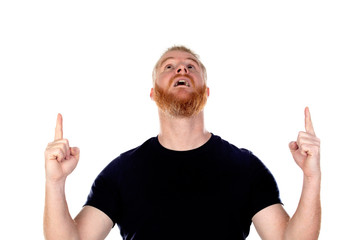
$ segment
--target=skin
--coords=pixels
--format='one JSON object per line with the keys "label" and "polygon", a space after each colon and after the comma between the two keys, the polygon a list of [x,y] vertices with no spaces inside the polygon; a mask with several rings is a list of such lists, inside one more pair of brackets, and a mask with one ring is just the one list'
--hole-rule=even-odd
{"label": "skin", "polygon": [[65,195],[65,182],[67,177],[75,168],[78,162],[80,154],[79,148],[69,146],[69,141],[63,138],[63,122],[61,114],[58,114],[56,123],[55,134],[55,138],[53,142],[49,143],[45,151],[45,167],[46,175],[45,198],[44,221],[44,233],[45,239],[90,239],[88,240],[104,239],[112,228],[112,221],[106,214],[95,208],[88,206],[84,207],[75,219],[73,220],[69,212]]}
{"label": "skin", "polygon": [[[74,219],[70,216],[65,195],[65,182],[67,177],[75,168],[79,160],[80,150],[75,147],[70,147],[68,140],[63,138],[63,122],[61,114],[57,116],[54,141],[48,144],[45,154],[46,188],[44,218],[44,231],[45,239],[86,239],[94,240],[105,239],[114,224],[109,217],[98,209],[86,205]],[[289,148],[296,163],[303,170],[303,188],[298,207],[291,219],[281,205],[277,204],[268,207],[258,212],[252,219],[256,229],[262,239],[270,240],[289,239],[293,240],[300,239],[318,239],[321,217],[320,192],[321,173],[320,168],[320,140],[316,137],[308,108],[305,108],[305,131],[299,132],[297,140],[290,143]],[[187,98],[192,91],[198,86],[205,86],[204,74],[191,54],[179,51],[170,51],[161,58],[160,62],[165,61],[158,67],[155,83],[167,91],[173,93],[182,98]],[[159,109],[160,131],[158,136],[161,144],[166,148],[179,151],[193,149],[199,147],[209,140],[212,135],[205,129],[203,111],[191,117],[186,118],[182,117],[175,118]],[[174,87],[170,81],[176,74],[180,74],[185,79],[189,74],[193,80],[191,87],[183,86]],[[150,92],[150,98],[154,98],[154,88]],[[209,97],[209,91],[207,87],[207,94]]]}
{"label": "skin", "polygon": [[268,207],[258,212],[252,219],[255,226],[261,238],[266,240],[279,239],[305,239],[307,240],[318,239],[320,229],[321,217],[320,186],[321,181],[320,160],[320,140],[316,137],[308,107],[305,108],[305,132],[299,132],[297,140],[289,143],[289,148],[296,163],[303,170],[303,189],[297,209],[294,215],[290,219],[280,203]]}

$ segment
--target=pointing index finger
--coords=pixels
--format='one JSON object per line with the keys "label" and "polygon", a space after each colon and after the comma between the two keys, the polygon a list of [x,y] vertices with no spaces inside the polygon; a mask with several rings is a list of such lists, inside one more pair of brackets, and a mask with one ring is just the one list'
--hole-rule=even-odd
{"label": "pointing index finger", "polygon": [[62,116],[60,113],[57,115],[57,119],[55,131],[55,140],[59,140],[63,138],[63,121]]}
{"label": "pointing index finger", "polygon": [[305,110],[305,128],[306,132],[311,134],[315,136],[315,133],[312,122],[310,112],[308,107],[306,107]]}

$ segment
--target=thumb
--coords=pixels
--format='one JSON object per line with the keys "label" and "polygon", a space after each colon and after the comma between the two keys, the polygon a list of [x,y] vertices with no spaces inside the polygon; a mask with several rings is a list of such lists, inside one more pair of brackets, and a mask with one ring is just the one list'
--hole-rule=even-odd
{"label": "thumb", "polygon": [[80,149],[77,147],[70,147],[70,154],[75,157],[78,158],[79,158],[80,153]]}
{"label": "thumb", "polygon": [[291,152],[292,152],[296,151],[299,147],[298,148],[297,142],[293,141],[289,143],[289,148]]}

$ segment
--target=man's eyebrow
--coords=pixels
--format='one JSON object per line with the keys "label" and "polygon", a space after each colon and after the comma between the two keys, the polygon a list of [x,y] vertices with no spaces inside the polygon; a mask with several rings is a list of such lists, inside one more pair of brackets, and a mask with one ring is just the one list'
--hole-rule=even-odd
{"label": "man's eyebrow", "polygon": [[200,65],[198,60],[197,60],[193,58],[187,58],[185,59],[190,60],[194,62],[199,66]]}
{"label": "man's eyebrow", "polygon": [[170,59],[174,59],[174,57],[168,57],[166,58],[162,61],[160,62],[159,67],[161,67],[164,63]]}
{"label": "man's eyebrow", "polygon": [[[168,57],[166,58],[162,61],[160,62],[159,67],[160,67],[167,61],[171,59],[176,59],[173,57]],[[190,58],[186,58],[186,60],[190,60],[194,62],[199,66],[200,66],[198,61],[194,58],[188,57]]]}

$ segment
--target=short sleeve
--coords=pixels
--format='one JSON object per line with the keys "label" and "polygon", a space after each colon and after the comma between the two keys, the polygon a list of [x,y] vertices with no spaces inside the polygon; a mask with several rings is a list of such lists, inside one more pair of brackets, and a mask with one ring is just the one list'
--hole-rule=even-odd
{"label": "short sleeve", "polygon": [[279,190],[275,179],[272,174],[268,169],[257,157],[250,153],[252,168],[251,178],[250,201],[249,215],[251,219],[256,213],[265,208],[274,204],[278,204],[278,203],[282,204],[280,197]]}
{"label": "short sleeve", "polygon": [[86,202],[84,206],[87,205],[92,206],[100,210],[106,214],[112,220],[114,225],[119,222],[120,212],[120,197],[118,184],[116,180],[116,165],[112,162],[98,175],[94,182],[92,186]]}

